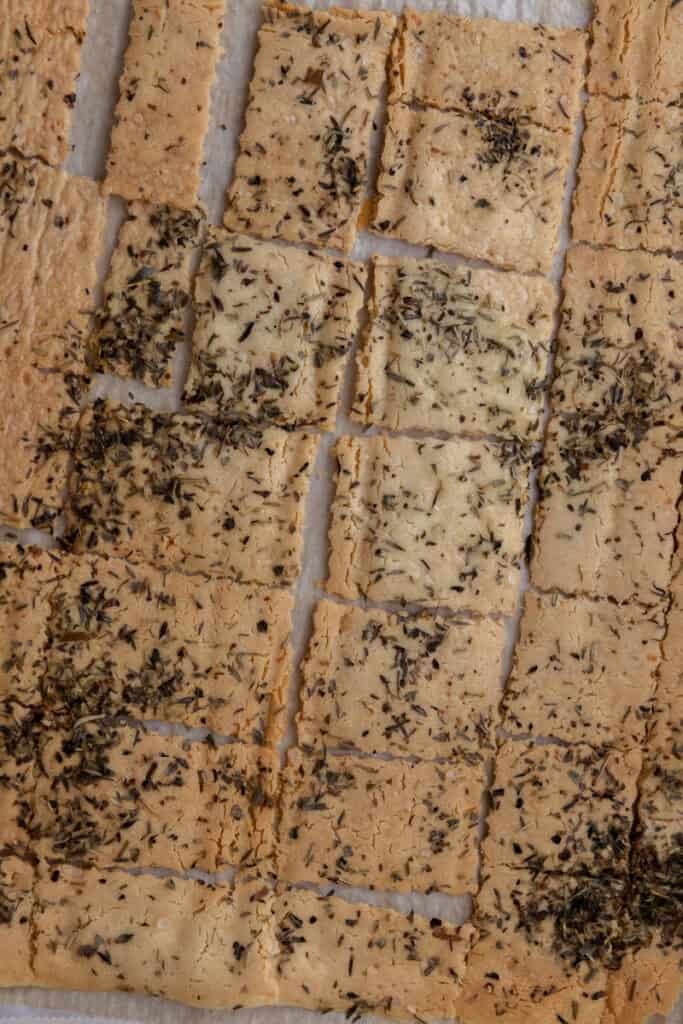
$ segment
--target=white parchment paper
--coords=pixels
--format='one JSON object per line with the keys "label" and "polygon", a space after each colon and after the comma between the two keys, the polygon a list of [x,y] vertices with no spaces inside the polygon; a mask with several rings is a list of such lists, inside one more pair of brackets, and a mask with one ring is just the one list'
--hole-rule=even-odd
{"label": "white parchment paper", "polygon": [[[0,991],[0,1020],[5,1024],[57,1024],[66,1020],[80,1024],[115,1021],[178,1024],[307,1024],[323,1020],[320,1014],[284,1008],[219,1012],[194,1009],[147,997],[27,989]],[[91,0],[91,15],[84,50],[67,170],[102,179],[130,15],[130,0]],[[201,195],[214,224],[222,220],[225,190],[232,176],[260,18],[260,0],[228,0],[223,40],[224,51],[213,92],[210,125],[205,147]],[[292,718],[297,706],[298,666],[310,634],[312,612],[321,594],[316,584],[326,576],[328,515],[332,494],[332,447],[335,436],[359,432],[347,415],[353,383],[353,360],[350,356],[336,432],[321,438],[313,482],[307,503],[304,551],[294,622],[290,708]],[[412,8],[570,26],[586,26],[591,15],[591,0],[410,0]],[[158,410],[177,410],[189,359],[189,343],[179,347],[174,367],[174,387],[161,392],[105,375],[95,379],[90,396],[108,395],[123,401],[139,400]],[[343,896],[461,922],[469,915],[470,899],[378,893],[344,889]],[[427,251],[361,233],[351,256],[363,260],[374,254],[425,256]],[[125,204],[115,199],[109,202],[107,245],[100,262],[100,287],[104,278],[119,225],[125,214]],[[309,0],[311,7],[352,6],[400,11],[404,3],[394,0]],[[559,284],[566,249],[569,202],[575,179],[572,171],[565,199],[565,218],[553,274]],[[0,525],[0,538],[11,536],[26,542],[49,544],[50,539],[32,530],[11,534]],[[505,676],[518,630],[518,616],[510,620]],[[683,999],[667,1023],[683,1024]],[[329,1024],[344,1024],[342,1013],[325,1016]],[[581,127],[578,123],[574,157],[577,162]],[[451,256],[442,258],[454,263],[468,262]],[[292,728],[287,743],[295,741]]]}

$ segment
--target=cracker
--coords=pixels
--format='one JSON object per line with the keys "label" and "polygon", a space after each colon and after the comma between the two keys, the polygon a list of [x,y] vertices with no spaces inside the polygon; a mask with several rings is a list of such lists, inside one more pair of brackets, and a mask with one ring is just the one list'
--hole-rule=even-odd
{"label": "cracker", "polygon": [[599,1024],[640,1024],[655,1015],[667,1016],[673,1009],[681,991],[681,957],[674,944],[658,935],[647,948],[627,954],[618,971],[609,975],[607,991],[607,999],[612,1018],[605,1017]]}
{"label": "cracker", "polygon": [[0,905],[2,909],[0,920],[0,955],[1,959],[0,982],[3,988],[29,986],[35,983],[32,961],[32,942],[31,927],[33,910],[34,869],[25,861],[12,856],[3,856],[0,866]]}
{"label": "cracker", "polygon": [[0,161],[0,351],[5,360],[15,351],[35,367],[80,372],[84,369],[84,337],[87,324],[86,313],[92,309],[97,270],[96,266],[105,228],[105,206],[97,183],[50,168],[36,160],[25,160],[6,154]]}
{"label": "cracker", "polygon": [[190,301],[192,260],[200,245],[204,227],[204,213],[198,209],[190,211],[176,210],[168,206],[152,206],[142,203],[132,203],[128,209],[128,217],[121,228],[104,288],[104,302],[96,314],[90,341],[92,366],[97,370],[136,378],[151,386],[169,386],[172,376],[172,363],[177,343],[184,340],[185,311]]}
{"label": "cracker", "polygon": [[277,238],[350,250],[354,241],[368,177],[368,154],[380,93],[385,81],[385,67],[396,19],[388,13],[333,8],[316,11],[270,0],[263,6],[264,22],[260,30],[247,111],[225,217],[227,228],[266,238]]}
{"label": "cracker", "polygon": [[39,770],[39,755],[41,741],[45,734],[45,725],[41,708],[24,708],[14,701],[5,700],[0,705],[0,850],[10,853],[15,852],[22,856],[32,856],[29,847],[33,829],[35,785]]}
{"label": "cracker", "polygon": [[2,35],[0,41],[0,149],[15,149],[28,156],[37,156],[51,164],[63,163],[67,155],[72,110],[76,101],[75,88],[80,68],[82,44],[86,33],[89,0],[32,0],[30,7],[22,0],[7,0],[3,5]]}
{"label": "cracker", "polygon": [[212,887],[195,880],[131,875],[118,871],[104,873],[62,868],[37,883],[36,944],[35,969],[38,982],[53,988],[78,989],[82,991],[120,991],[162,996],[192,1005],[220,1008],[265,1004],[275,1001],[274,977],[266,960],[270,948],[261,942],[261,916],[257,911],[253,886]]}
{"label": "cracker", "polygon": [[50,609],[44,587],[45,569],[52,555],[38,549],[25,549],[9,544],[0,544],[0,701],[12,700],[25,707],[39,704],[40,698],[37,682],[43,667],[45,650],[48,642],[48,622]]}
{"label": "cracker", "polygon": [[192,363],[183,398],[184,406],[214,415],[229,410],[254,418],[282,424],[312,424],[326,430],[334,427],[346,355],[356,333],[364,300],[365,268],[361,265],[216,230],[212,232],[195,285],[196,328],[194,332]]}
{"label": "cracker", "polygon": [[367,611],[323,601],[316,608],[313,634],[302,670],[301,704],[297,720],[299,743],[308,748],[323,747],[428,758],[465,758],[469,764],[492,749],[499,699],[505,637],[502,624],[489,619],[465,620],[429,616],[397,617],[378,610]]}
{"label": "cracker", "polygon": [[129,32],[129,39],[120,80],[104,186],[105,190],[131,200],[143,200],[191,211],[197,202],[204,138],[208,125],[211,86],[220,52],[220,37],[224,7],[222,0],[134,0]]}
{"label": "cracker", "polygon": [[364,424],[384,426],[395,430],[416,429],[529,437],[539,433],[550,338],[553,331],[555,292],[551,283],[540,279],[451,266],[435,261],[400,261],[375,257],[369,326],[358,355],[354,417]]}
{"label": "cracker", "polygon": [[344,438],[336,446],[338,463],[337,486],[330,531],[331,551],[328,590],[351,599],[362,595],[373,600],[401,600],[482,612],[511,611],[515,607],[523,545],[523,523],[529,465],[516,445],[491,442],[450,441],[442,442],[375,436],[362,439]]}
{"label": "cracker", "polygon": [[601,96],[592,96],[584,111],[586,126],[582,137],[583,153],[579,168],[579,183],[574,198],[572,229],[575,238],[596,245],[611,245],[620,249],[675,250],[683,246],[683,202],[681,198],[683,118],[679,107],[655,103],[643,104],[637,99],[616,102]]}
{"label": "cracker", "polygon": [[486,117],[432,109],[413,109],[403,104],[390,104],[372,225],[375,233],[424,246],[428,246],[521,271],[549,271],[557,244],[565,183],[570,161],[571,135],[528,124],[522,127]]}
{"label": "cracker", "polygon": [[665,103],[678,103],[683,92],[683,68],[680,57],[683,40],[683,12],[677,5],[666,0],[626,0],[596,0],[593,20],[591,24],[592,43],[587,88],[590,93],[606,94],[615,97],[629,97],[644,102],[657,101]]}
{"label": "cracker", "polygon": [[478,929],[478,937],[469,956],[463,994],[456,1008],[458,1015],[469,1024],[488,1024],[493,1020],[511,1024],[547,1024],[551,1021],[571,1021],[580,1024],[592,1024],[599,1019],[605,1004],[607,973],[600,963],[591,959],[612,936],[614,916],[622,910],[623,884],[605,879],[576,879],[570,876],[520,871],[501,867],[486,876],[475,902],[474,926]]}
{"label": "cracker", "polygon": [[[680,861],[683,838],[681,825],[683,808],[683,706],[679,691],[672,703],[660,698],[657,702],[653,729],[644,752],[644,767],[639,786],[638,824],[636,832],[634,861],[636,872],[642,875],[644,888],[680,891]],[[678,891],[679,912],[681,895]]]}
{"label": "cracker", "polygon": [[657,684],[656,672],[660,661],[660,646],[664,631],[664,607],[656,605],[646,613],[640,606],[617,606],[610,602],[566,598],[557,594],[542,596],[527,591],[513,670],[506,686],[503,701],[505,730],[539,737],[552,737],[563,741],[630,748],[642,746]]}
{"label": "cracker", "polygon": [[627,877],[638,778],[642,760],[639,749],[626,752],[597,750],[582,743],[565,747],[508,742],[502,744],[496,755],[495,776],[491,792],[492,808],[487,819],[488,832],[483,851],[489,863],[511,867],[599,877],[603,873]]}
{"label": "cracker", "polygon": [[448,764],[319,755],[311,756],[290,749],[281,792],[280,841],[277,854],[277,877],[290,882],[332,882],[361,888],[413,892],[437,891],[456,895],[476,891],[478,860],[477,847],[481,800],[485,782],[483,764]]}
{"label": "cracker", "polygon": [[642,437],[631,435],[626,427],[604,421],[603,417],[567,414],[555,417],[550,423],[539,481],[540,502],[536,512],[532,582],[543,590],[557,589],[577,596],[610,597],[619,602],[635,600],[650,606],[659,603],[669,587],[683,458],[683,441],[666,427],[654,427]]}
{"label": "cracker", "polygon": [[415,102],[440,108],[468,111],[511,120],[530,121],[551,129],[571,130],[578,115],[586,49],[586,34],[576,29],[507,21],[484,17],[475,19],[434,12],[421,13],[408,9],[404,14],[399,38],[392,51],[390,101]]}
{"label": "cracker", "polygon": [[668,423],[679,429],[683,426],[683,269],[678,260],[638,252],[596,251],[584,245],[569,249],[563,287],[565,292],[551,404],[557,410],[595,415],[603,423],[621,423],[629,432],[643,434],[651,424]]}
{"label": "cracker", "polygon": [[238,581],[283,585],[292,583],[298,571],[304,499],[314,457],[315,439],[270,428],[264,430],[239,420],[230,423],[210,422],[193,415],[155,413],[137,404],[129,408],[101,399],[82,414],[67,507],[67,524],[75,552],[118,555],[164,568],[181,567],[185,571],[227,576]]}
{"label": "cracker", "polygon": [[344,1010],[350,1018],[359,1014],[379,1014],[402,1020],[453,1018],[455,1001],[461,989],[472,931],[468,925],[458,929],[434,917],[429,921],[412,913],[408,915],[302,890],[293,890],[276,895],[273,904],[275,934],[279,945],[278,967],[278,1003],[320,1011]]}

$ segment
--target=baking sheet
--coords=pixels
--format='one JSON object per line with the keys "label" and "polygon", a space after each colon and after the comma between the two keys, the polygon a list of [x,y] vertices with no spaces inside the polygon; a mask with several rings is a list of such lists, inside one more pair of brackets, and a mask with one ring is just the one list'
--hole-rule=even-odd
{"label": "baking sheet", "polygon": [[[67,170],[102,179],[130,14],[129,0],[93,0],[78,90]],[[156,1021],[171,1024],[212,1021],[258,1024],[303,1024],[323,1019],[320,1014],[283,1008],[218,1012],[188,1008],[160,1000],[122,994],[103,995],[29,989],[0,991],[0,1019],[6,1024],[35,1021],[85,1020]],[[223,41],[224,51],[213,92],[209,134],[206,140],[201,195],[213,223],[221,222],[225,190],[230,180],[235,159],[260,16],[260,0],[228,0]],[[350,357],[336,433],[322,437],[307,507],[302,573],[298,584],[293,640],[293,666],[290,694],[291,717],[296,710],[298,685],[297,667],[309,637],[313,610],[320,593],[315,584],[326,576],[328,514],[332,493],[332,447],[335,436],[360,432],[347,416],[353,380]],[[479,16],[490,15],[509,20],[525,20],[561,26],[586,26],[591,12],[591,0],[412,0],[411,7]],[[174,387],[161,392],[108,376],[96,377],[89,397],[107,395],[123,401],[138,400],[160,410],[177,410],[189,359],[188,343],[179,347],[174,366]],[[389,894],[339,888],[343,896],[462,923],[468,917],[471,901],[467,898]],[[363,260],[374,254],[421,256],[428,251],[361,233],[351,256]],[[107,245],[100,262],[100,288],[123,214],[126,205],[114,199],[109,202]],[[401,11],[401,0],[313,0],[312,7],[345,6]],[[567,239],[569,201],[574,182],[572,172],[565,199],[565,218],[553,272],[554,281],[559,282]],[[26,542],[49,544],[49,539],[33,530],[11,534]],[[509,621],[506,673],[518,627],[517,616]],[[671,1024],[683,1024],[683,998],[670,1018],[653,1018]],[[342,1013],[324,1016],[332,1024],[341,1024],[345,1019]],[[573,166],[577,160],[581,125],[577,125]],[[456,257],[446,256],[448,263],[468,263]],[[379,139],[374,139],[374,158],[376,163]],[[294,741],[291,727],[285,743]],[[10,534],[0,526],[0,538]]]}

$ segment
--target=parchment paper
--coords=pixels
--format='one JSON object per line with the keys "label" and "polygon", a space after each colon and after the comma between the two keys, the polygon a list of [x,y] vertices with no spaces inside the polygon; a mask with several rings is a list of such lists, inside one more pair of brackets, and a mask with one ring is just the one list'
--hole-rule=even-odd
{"label": "parchment paper", "polygon": [[[191,1009],[161,1000],[121,994],[104,995],[27,989],[0,991],[0,1019],[5,1024],[72,1020],[78,1024],[100,1020],[153,1021],[169,1024],[312,1024],[323,1019],[319,1014],[282,1007],[228,1013]],[[129,0],[91,0],[91,15],[84,49],[67,171],[102,179],[130,14]],[[225,189],[232,176],[260,17],[260,0],[228,0],[223,40],[224,51],[213,92],[210,125],[205,147],[201,197],[214,224],[222,220]],[[360,432],[347,416],[353,380],[351,355],[347,368],[343,399],[335,434],[322,436],[306,513],[305,541],[294,623],[290,709],[292,717],[297,707],[298,666],[310,634],[312,612],[320,593],[315,584],[326,576],[328,515],[332,492],[332,447],[335,436]],[[567,26],[586,26],[591,15],[591,0],[411,0],[410,7]],[[96,377],[89,397],[107,395],[123,401],[139,400],[159,410],[177,409],[189,358],[189,343],[179,347],[174,366],[174,388],[161,392],[108,376]],[[346,897],[461,922],[470,914],[470,898],[406,895],[337,889]],[[361,233],[351,256],[364,260],[374,253],[420,256],[428,251]],[[109,202],[107,246],[100,261],[100,287],[104,278],[117,231],[125,213],[124,203],[115,199]],[[574,151],[574,163],[565,198],[565,217],[552,278],[559,283],[566,249],[568,214],[581,128],[578,123]],[[402,10],[402,0],[336,0],[336,6]],[[0,525],[0,535],[49,546],[51,539],[34,531],[9,532]],[[519,625],[519,614],[509,621],[504,683]],[[667,1019],[667,1024],[683,1024],[683,998],[676,1011]],[[311,7],[325,8],[335,5],[334,0],[309,0]],[[343,1014],[325,1015],[328,1024],[345,1024]],[[527,525],[529,529],[535,491],[534,483]],[[468,263],[456,257],[441,256],[451,263]],[[379,139],[375,139],[373,150],[376,162]],[[292,728],[285,744],[295,741]],[[520,597],[528,583],[524,573]]]}

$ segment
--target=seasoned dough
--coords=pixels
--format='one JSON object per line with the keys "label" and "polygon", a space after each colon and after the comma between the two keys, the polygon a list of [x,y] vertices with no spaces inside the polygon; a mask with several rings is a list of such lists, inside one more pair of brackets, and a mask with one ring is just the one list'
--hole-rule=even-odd
{"label": "seasoned dough", "polygon": [[568,132],[556,132],[538,126],[436,109],[413,109],[401,103],[390,105],[372,226],[378,234],[519,270],[549,272],[557,243],[566,178],[569,166],[572,137]]}
{"label": "seasoned dough", "polygon": [[629,605],[616,606],[611,602],[538,595],[528,591],[525,596],[520,638],[516,646],[514,664],[503,698],[505,731],[578,743],[587,743],[627,748],[642,746],[651,713],[661,653],[660,646],[665,630],[665,608],[661,604],[645,611],[642,607]]}
{"label": "seasoned dough", "polygon": [[636,600],[647,605],[658,604],[668,589],[683,465],[683,437],[672,437],[669,427],[654,427],[641,438],[622,425],[606,423],[601,415],[589,416],[559,415],[550,422],[539,481],[540,502],[537,508],[531,572],[533,584],[545,590],[558,589],[570,594],[612,598],[620,602]]}
{"label": "seasoned dough", "polygon": [[277,894],[273,902],[274,926],[279,947],[278,966],[278,1003],[320,1011],[344,1010],[350,1020],[361,1014],[378,1014],[401,1020],[454,1018],[455,1001],[461,989],[472,932],[468,924],[459,929],[433,917],[430,922],[412,913],[407,916],[388,909],[382,909],[302,890]]}
{"label": "seasoned dough", "polygon": [[606,1016],[599,1024],[642,1024],[656,1014],[665,1016],[671,1012],[680,994],[683,963],[680,951],[670,937],[655,931],[651,944],[625,956],[618,971],[609,974],[607,989],[607,1005],[613,1017]]}
{"label": "seasoned dough", "polygon": [[596,245],[611,245],[620,249],[679,250],[683,248],[683,117],[680,107],[654,103],[644,104],[635,98],[617,102],[600,96],[592,96],[584,111],[586,125],[582,138],[583,151],[578,174],[578,187],[574,196],[572,230],[575,238]]}
{"label": "seasoned dough", "polygon": [[107,164],[105,191],[131,199],[139,199],[189,210],[196,205],[199,186],[203,141],[208,125],[211,86],[220,52],[219,42],[224,10],[223,0],[134,0],[130,23],[128,47],[125,54]]}
{"label": "seasoned dough", "polygon": [[364,193],[368,183],[368,151],[381,90],[385,81],[385,67],[396,19],[388,13],[332,8],[322,11],[293,6],[279,0],[269,0],[263,6],[264,22],[260,31],[243,132],[225,217],[227,228],[266,238],[277,238],[350,250],[354,242]]}
{"label": "seasoned dough", "polygon": [[0,544],[0,702],[12,700],[24,707],[37,705],[41,700],[37,682],[43,668],[45,651],[48,641],[48,622],[50,608],[44,584],[46,573],[52,554],[40,549],[25,549],[9,544]]}
{"label": "seasoned dough", "polygon": [[350,599],[363,595],[372,600],[401,600],[485,612],[512,612],[516,602],[523,545],[522,533],[529,464],[516,444],[459,440],[439,442],[376,436],[360,439],[344,438],[337,443],[338,475],[330,532],[329,590]]}
{"label": "seasoned dough", "polygon": [[555,291],[550,281],[449,265],[432,260],[398,261],[375,256],[369,326],[358,355],[354,417],[364,424],[384,426],[394,430],[417,429],[530,437],[539,433],[550,338],[553,332]]}
{"label": "seasoned dough", "polygon": [[44,734],[43,717],[40,708],[24,708],[16,702],[5,700],[0,705],[0,851],[15,852],[23,856],[28,855],[33,815],[33,798],[38,769],[38,757],[41,738]]}
{"label": "seasoned dough", "polygon": [[324,601],[316,608],[313,634],[302,670],[301,704],[297,720],[299,743],[306,748],[322,747],[428,758],[465,758],[469,764],[492,749],[500,695],[505,633],[502,623],[487,619],[463,619],[427,616],[397,617],[378,610],[368,611]]}
{"label": "seasoned dough", "polygon": [[638,779],[642,759],[639,749],[623,752],[601,750],[582,744],[563,747],[506,741],[496,754],[491,810],[487,819],[488,834],[484,844],[484,853],[489,864],[547,872],[593,876],[606,872],[624,877],[628,874],[630,846]]}
{"label": "seasoned dough", "polygon": [[115,554],[158,566],[227,576],[239,581],[282,585],[292,583],[298,570],[304,500],[315,452],[315,439],[270,428],[265,430],[243,421],[209,422],[197,416],[153,412],[140,405],[127,408],[114,402],[100,400],[82,414],[71,481],[66,523],[76,554],[96,551],[101,554]]}
{"label": "seasoned dough", "polygon": [[332,882],[369,889],[422,892],[437,891],[455,895],[476,891],[478,860],[477,845],[481,800],[485,782],[483,764],[388,761],[370,758],[309,755],[290,749],[280,794],[281,814],[277,855],[277,877],[290,882]]}
{"label": "seasoned dough", "polygon": [[664,103],[680,102],[683,89],[683,11],[675,0],[596,0],[593,20],[591,24],[592,42],[587,86],[590,93],[603,93],[616,97],[628,96],[641,102],[658,101]]}
{"label": "seasoned dough", "polygon": [[34,870],[28,862],[12,856],[4,855],[0,863],[0,985],[4,988],[35,985],[32,961],[31,926],[34,902],[33,898]]}
{"label": "seasoned dough", "polygon": [[132,203],[118,237],[104,289],[104,303],[97,312],[89,341],[93,369],[136,378],[151,386],[169,385],[171,381],[171,366],[177,342],[184,340],[184,315],[190,299],[192,260],[200,245],[204,228],[204,214],[199,208],[192,211],[177,210],[165,205],[153,206],[143,203]]}
{"label": "seasoned dough", "polygon": [[404,15],[399,34],[392,50],[390,101],[416,102],[441,108],[475,112],[498,118],[534,122],[547,128],[571,131],[578,112],[586,49],[585,33],[576,29],[498,20],[494,18],[470,18],[434,12],[421,13],[408,9]]}
{"label": "seasoned dough", "polygon": [[13,148],[28,156],[37,156],[51,164],[63,163],[67,155],[72,110],[76,101],[75,88],[81,61],[81,49],[86,30],[89,0],[30,0],[4,0],[0,25],[0,150]]}
{"label": "seasoned dough", "polygon": [[226,410],[281,424],[311,424],[324,429],[333,429],[346,355],[358,328],[358,318],[363,305],[366,272],[362,265],[213,229],[196,282],[194,307],[197,319],[193,340],[193,359],[183,398],[184,406],[214,415]]}

